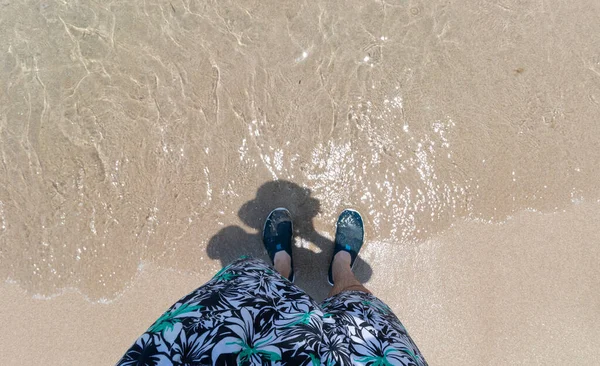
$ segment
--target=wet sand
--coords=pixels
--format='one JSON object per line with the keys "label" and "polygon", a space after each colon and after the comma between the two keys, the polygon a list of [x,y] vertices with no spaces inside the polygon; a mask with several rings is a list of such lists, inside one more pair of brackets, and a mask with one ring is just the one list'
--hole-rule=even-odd
{"label": "wet sand", "polygon": [[164,309],[242,253],[265,258],[259,239],[263,220],[272,208],[286,205],[294,216],[297,241],[298,284],[319,300],[326,296],[325,274],[336,215],[347,206],[360,210],[366,221],[368,243],[356,269],[358,276],[396,311],[431,364],[548,364],[551,360],[589,364],[598,358],[599,314],[598,257],[600,201],[600,39],[600,3],[594,0],[524,2],[520,1],[451,3],[444,1],[334,2],[204,2],[150,0],[121,2],[0,0],[0,241],[1,315],[9,330],[0,336],[3,351],[0,363],[111,364]]}

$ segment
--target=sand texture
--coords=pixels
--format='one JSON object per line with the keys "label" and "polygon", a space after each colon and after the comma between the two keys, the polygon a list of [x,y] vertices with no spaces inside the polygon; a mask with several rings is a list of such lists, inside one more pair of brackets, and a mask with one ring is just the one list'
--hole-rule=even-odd
{"label": "sand texture", "polygon": [[130,344],[172,303],[207,280],[224,265],[243,254],[266,258],[259,238],[264,219],[272,208],[286,206],[295,218],[297,283],[319,301],[327,295],[326,270],[330,259],[336,216],[349,206],[364,214],[367,241],[356,268],[357,276],[396,311],[431,365],[502,365],[595,364],[600,357],[600,246],[600,2],[596,0],[408,1],[227,1],[159,0],[101,1],[0,0],[0,312],[5,331],[0,336],[0,364],[104,365],[114,363]]}

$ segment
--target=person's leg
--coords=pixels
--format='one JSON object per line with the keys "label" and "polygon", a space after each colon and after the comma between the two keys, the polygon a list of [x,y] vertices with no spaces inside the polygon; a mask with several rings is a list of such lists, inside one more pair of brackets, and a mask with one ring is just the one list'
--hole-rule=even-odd
{"label": "person's leg", "polygon": [[292,249],[293,245],[293,226],[291,214],[286,208],[277,208],[270,213],[265,222],[262,239],[266,250],[277,272],[292,282],[294,281],[293,261],[292,257],[293,253]]}
{"label": "person's leg", "polygon": [[[280,269],[277,274],[270,265],[261,260],[249,258],[240,259],[222,269],[207,283],[179,300],[164,313],[125,353],[117,365],[176,364],[204,365],[223,364],[268,364],[275,360],[289,360],[308,365],[312,354],[316,353],[321,340],[321,327],[323,315],[318,304],[303,291],[282,276],[289,274],[291,265],[284,256],[278,261]],[[152,298],[150,293],[148,301]]]}
{"label": "person's leg", "polygon": [[388,306],[372,294],[355,289],[355,291],[344,291],[325,300],[321,307],[325,317],[323,324],[323,341],[320,356],[321,364],[337,364],[348,365],[357,363],[366,364],[427,366],[427,362],[403,325]]}
{"label": "person's leg", "polygon": [[286,252],[282,250],[276,253],[274,257],[274,267],[280,275],[281,274],[284,278],[289,278],[291,271],[291,259],[290,255]]}
{"label": "person's leg", "polygon": [[327,280],[333,285],[328,298],[320,305],[324,314],[323,331],[323,345],[321,349],[320,362],[326,364],[351,364],[355,363],[380,364],[393,364],[427,366],[426,362],[404,327],[388,306],[376,297],[357,280],[352,271],[352,266],[362,246],[364,238],[363,221],[358,212],[351,210],[345,210],[338,219],[334,251]]}
{"label": "person's leg", "polygon": [[323,340],[324,345],[320,360],[326,364],[350,364],[356,361],[373,361],[380,360],[384,364],[393,364],[426,366],[427,363],[416,345],[410,337],[402,324],[387,305],[377,298],[356,279],[351,269],[351,257],[349,252],[341,251],[335,255],[332,266],[334,285],[328,297],[321,306],[326,316],[323,326],[324,335]]}
{"label": "person's leg", "polygon": [[345,291],[359,291],[367,293],[372,293],[367,289],[357,280],[352,271],[351,266],[351,254],[345,251],[340,251],[335,255],[332,266],[334,285],[327,297],[331,297]]}
{"label": "person's leg", "polygon": [[337,220],[334,250],[328,274],[328,281],[333,287],[329,293],[329,297],[333,296],[345,291],[361,291],[369,294],[372,293],[368,290],[357,280],[352,271],[352,267],[364,242],[364,232],[363,221],[360,215],[357,211],[350,209],[346,209],[340,215]]}

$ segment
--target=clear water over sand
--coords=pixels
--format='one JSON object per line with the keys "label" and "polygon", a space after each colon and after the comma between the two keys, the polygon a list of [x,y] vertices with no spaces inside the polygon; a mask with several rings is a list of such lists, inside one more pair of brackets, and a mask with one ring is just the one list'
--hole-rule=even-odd
{"label": "clear water over sand", "polygon": [[[3,279],[3,313],[27,336],[41,331],[30,323],[52,325],[47,316],[70,304],[80,322],[64,329],[85,347],[90,338],[76,336],[103,314],[131,329],[99,347],[98,364],[111,363],[169,305],[241,253],[264,257],[259,238],[263,218],[274,207],[287,206],[296,218],[298,284],[319,300],[328,293],[325,278],[335,218],[347,206],[363,212],[368,240],[356,272],[396,311],[432,364],[545,363],[555,357],[548,347],[561,338],[569,360],[589,361],[600,355],[590,340],[599,337],[598,219],[600,215],[600,22],[600,3],[592,0],[475,2],[419,1],[360,2],[224,1],[0,1],[0,274]],[[468,349],[478,343],[478,353],[447,360],[448,349]],[[39,318],[27,320],[14,315],[16,307],[22,312],[35,308]],[[152,310],[132,312],[128,309],[153,302]],[[1,338],[15,347],[26,347],[17,341]]]}

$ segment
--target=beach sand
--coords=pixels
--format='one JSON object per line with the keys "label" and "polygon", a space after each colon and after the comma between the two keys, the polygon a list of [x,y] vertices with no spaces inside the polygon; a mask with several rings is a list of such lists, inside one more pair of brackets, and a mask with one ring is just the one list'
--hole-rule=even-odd
{"label": "beach sand", "polygon": [[349,206],[359,210],[365,219],[367,241],[356,267],[357,277],[396,312],[431,365],[593,363],[600,358],[599,244],[600,240],[600,21],[600,2],[594,0],[471,2],[428,1],[334,2],[251,1],[240,3],[151,0],[103,3],[91,1],[0,1],[0,279],[0,313],[6,330],[0,336],[0,364],[111,364],[170,305],[242,254],[266,259],[259,234],[268,211],[281,205],[290,209],[295,223],[297,284],[319,301],[327,295],[326,273],[337,214]]}
{"label": "beach sand", "polygon": [[[523,212],[500,224],[460,222],[441,235],[423,242],[417,247],[394,253],[391,259],[385,251],[396,247],[398,243],[390,243],[381,248],[374,248],[377,244],[367,243],[365,256],[380,268],[366,286],[389,304],[408,329],[430,364],[457,365],[473,365],[593,364],[600,356],[596,341],[600,328],[597,318],[600,310],[600,298],[597,291],[600,286],[600,233],[597,229],[600,213],[598,204],[582,204],[563,212],[547,214]],[[212,277],[213,272],[209,270],[190,273],[144,265],[139,270],[130,286],[109,303],[96,303],[84,298],[78,291],[70,290],[49,299],[35,299],[14,284],[3,284],[0,311],[7,332],[2,332],[1,341],[6,352],[0,353],[0,364],[98,365],[114,363],[138,336],[142,333],[175,301]],[[304,270],[314,270],[305,263]],[[316,292],[315,284],[307,290]]]}

